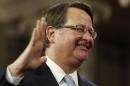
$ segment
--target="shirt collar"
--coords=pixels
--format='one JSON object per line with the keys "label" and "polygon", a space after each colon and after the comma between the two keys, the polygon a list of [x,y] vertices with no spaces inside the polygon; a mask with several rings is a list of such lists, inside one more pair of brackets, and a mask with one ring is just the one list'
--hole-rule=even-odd
{"label": "shirt collar", "polygon": [[[59,65],[58,65],[47,56],[46,55],[47,60],[46,63],[50,69],[55,78],[58,83],[58,84],[62,81],[63,77],[67,74],[63,71],[62,67],[61,69]],[[76,85],[77,86],[78,86],[78,80],[77,71],[72,72],[74,73],[69,74],[73,79]]]}
{"label": "shirt collar", "polygon": [[47,56],[47,60],[46,63],[50,69],[54,76],[57,82],[60,83],[60,82],[66,74],[65,73],[59,66],[48,57]]}
{"label": "shirt collar", "polygon": [[78,86],[78,80],[77,71],[72,72],[74,73],[69,74],[72,78],[74,81],[76,85],[77,86]]}

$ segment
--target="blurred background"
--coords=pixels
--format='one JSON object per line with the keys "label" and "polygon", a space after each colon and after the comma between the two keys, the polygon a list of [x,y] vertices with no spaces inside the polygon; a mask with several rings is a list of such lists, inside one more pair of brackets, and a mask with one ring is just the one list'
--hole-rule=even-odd
{"label": "blurred background", "polygon": [[[78,0],[91,4],[94,11],[94,20],[95,26],[94,24],[95,29],[98,33],[98,37],[95,41],[95,45],[90,56],[88,60],[84,62],[82,66],[78,69],[84,77],[87,78],[95,83],[99,86],[130,86],[130,33],[130,0]],[[36,19],[40,18],[45,9],[46,9],[54,4],[59,3],[65,1],[76,1],[74,0],[0,0],[0,68],[6,68],[7,65],[14,61],[25,48],[30,38],[32,29],[35,25],[36,21]]]}

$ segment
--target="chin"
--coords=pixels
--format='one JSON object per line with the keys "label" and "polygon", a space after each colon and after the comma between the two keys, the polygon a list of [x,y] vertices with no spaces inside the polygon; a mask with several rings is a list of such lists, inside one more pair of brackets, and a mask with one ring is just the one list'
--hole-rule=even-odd
{"label": "chin", "polygon": [[88,53],[84,52],[86,53],[79,53],[79,52],[75,54],[75,58],[79,61],[82,62],[88,58]]}
{"label": "chin", "polygon": [[73,55],[71,59],[69,59],[69,62],[73,69],[74,68],[78,68],[83,62],[84,61],[88,58],[88,53],[75,53],[77,52],[73,53]]}
{"label": "chin", "polygon": [[84,48],[78,48],[80,47],[76,48],[73,54],[76,58],[82,61],[87,59],[88,57],[89,50]]}
{"label": "chin", "polygon": [[88,55],[80,55],[76,58],[79,58],[79,60],[83,60],[83,61],[87,59],[88,57]]}

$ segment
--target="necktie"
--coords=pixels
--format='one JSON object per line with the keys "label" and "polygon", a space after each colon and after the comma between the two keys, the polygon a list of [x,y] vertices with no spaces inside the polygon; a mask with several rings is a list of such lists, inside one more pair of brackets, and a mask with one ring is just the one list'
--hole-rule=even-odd
{"label": "necktie", "polygon": [[74,82],[74,81],[71,76],[67,75],[66,76],[65,74],[64,79],[68,86],[76,86]]}

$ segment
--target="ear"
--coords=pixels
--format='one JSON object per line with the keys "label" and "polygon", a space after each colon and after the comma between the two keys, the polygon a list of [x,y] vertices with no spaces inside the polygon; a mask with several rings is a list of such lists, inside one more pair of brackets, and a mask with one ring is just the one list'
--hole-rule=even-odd
{"label": "ear", "polygon": [[54,27],[50,26],[48,26],[46,30],[46,35],[49,42],[50,43],[54,43],[54,37],[55,39],[54,35],[55,31]]}

